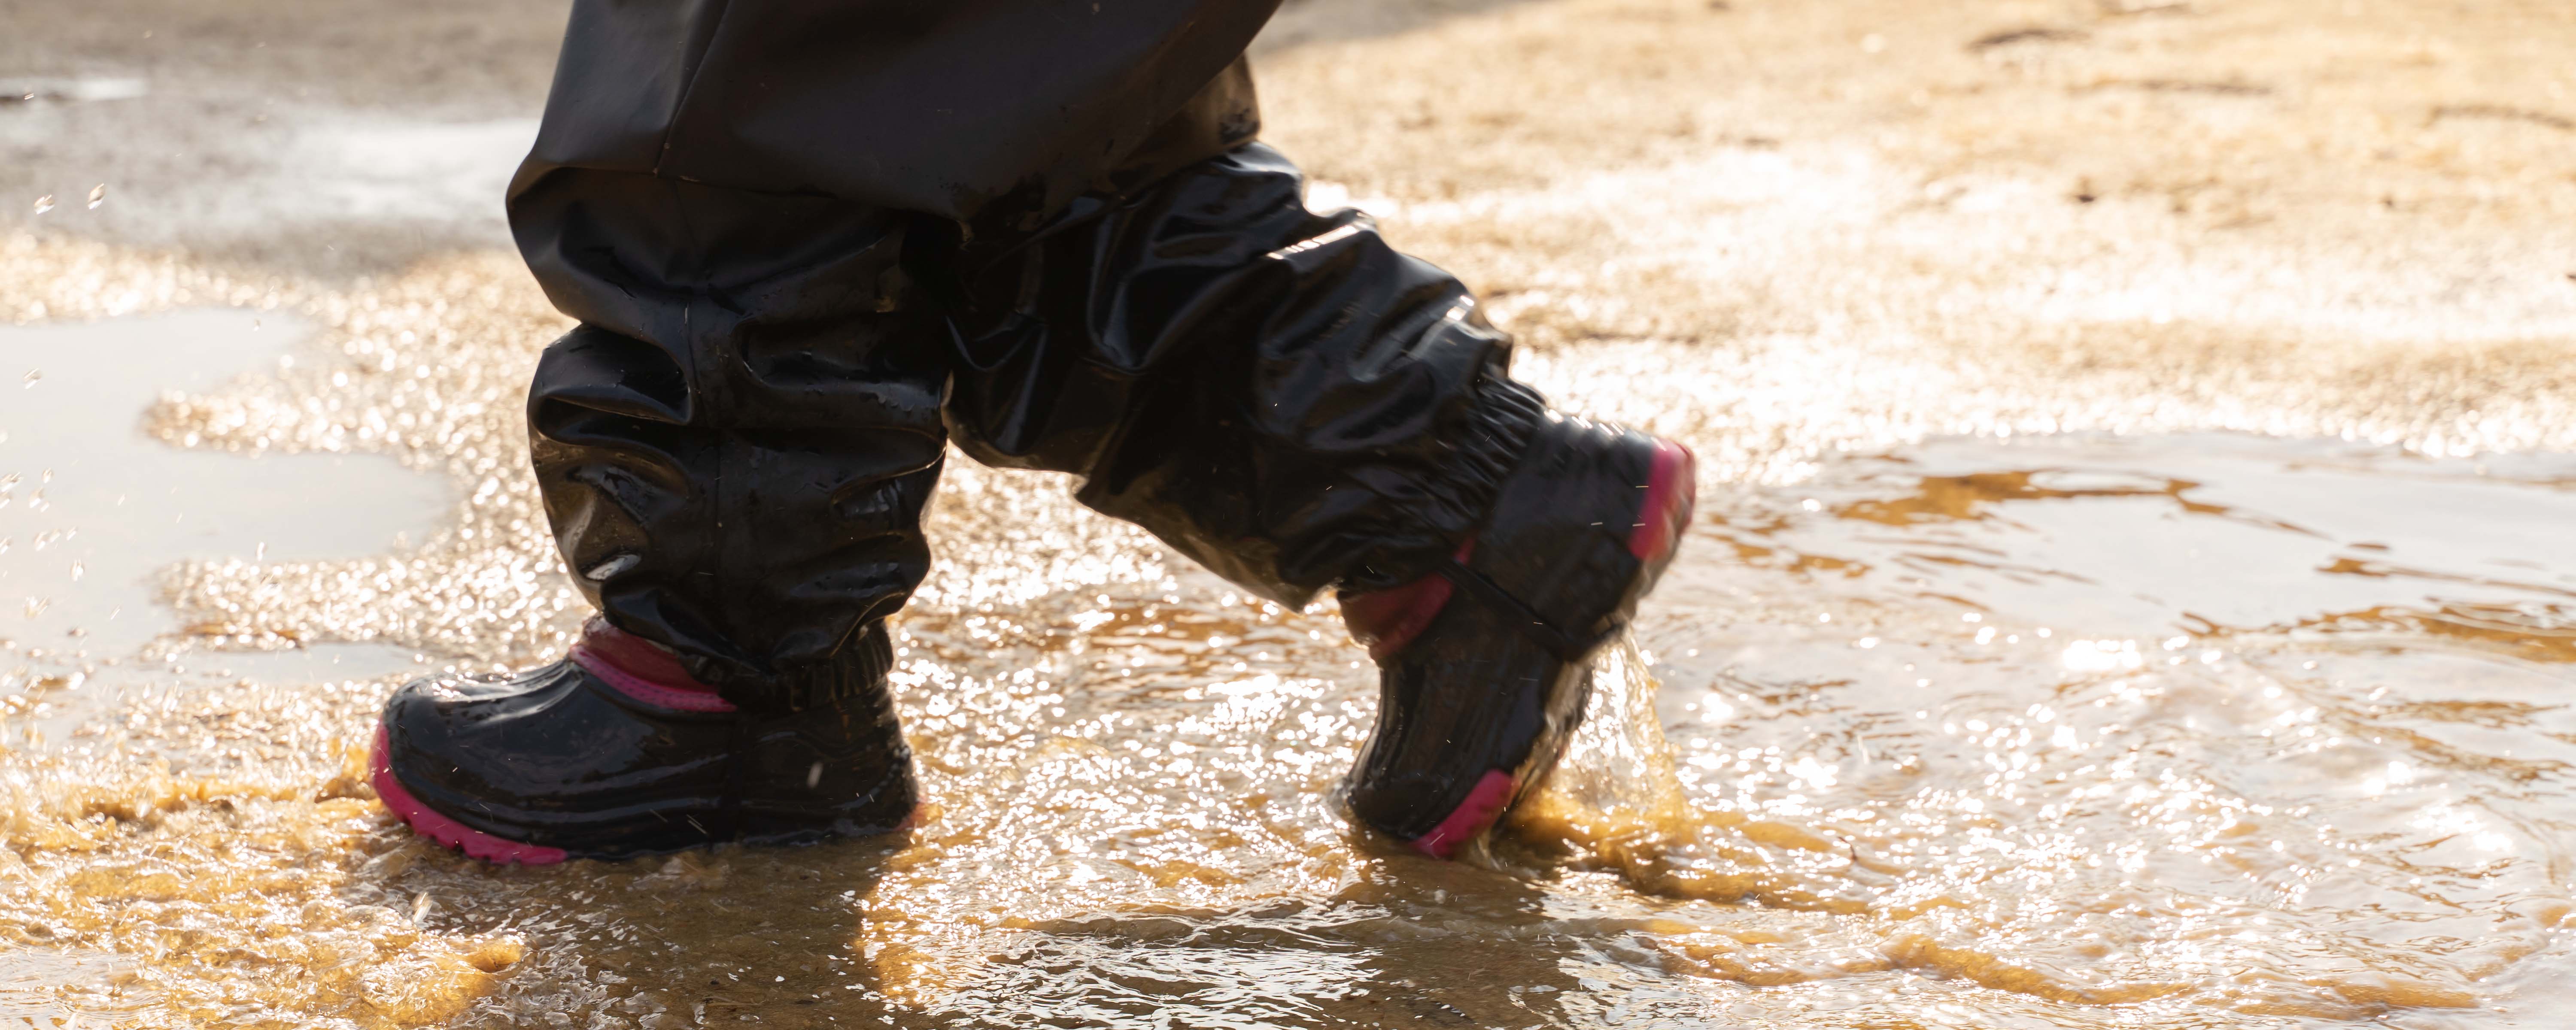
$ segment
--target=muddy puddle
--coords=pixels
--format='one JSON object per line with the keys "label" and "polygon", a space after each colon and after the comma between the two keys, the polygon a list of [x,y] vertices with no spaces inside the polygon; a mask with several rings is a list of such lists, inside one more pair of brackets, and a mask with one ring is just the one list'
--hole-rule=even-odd
{"label": "muddy puddle", "polygon": [[[1328,607],[1293,613],[1240,595],[1129,529],[1080,512],[1058,480],[955,466],[935,511],[942,568],[901,622],[898,696],[936,814],[910,835],[824,847],[496,872],[422,845],[394,826],[355,773],[368,718],[402,672],[165,678],[30,739],[45,683],[13,679],[0,796],[0,1015],[101,1025],[666,1027],[708,1025],[2262,1027],[2523,1025],[2570,998],[2571,674],[2576,637],[2576,457],[2435,457],[2385,444],[2181,431],[1928,438],[1806,460],[1800,473],[1713,485],[1688,550],[1633,636],[1602,659],[1592,721],[1552,786],[1471,862],[1431,863],[1352,836],[1329,798],[1374,712],[1369,675]],[[264,504],[364,487],[349,513],[257,554],[261,508],[230,514],[212,551],[137,542],[124,562],[166,562],[150,618],[201,664],[347,649],[488,669],[546,657],[582,614],[542,536],[511,399],[554,320],[495,256],[298,303],[315,331],[288,362],[122,398],[101,423],[141,427],[156,462],[321,462]],[[1575,397],[1619,381],[1619,363],[1577,364],[1561,353],[1530,362],[1542,382]],[[438,518],[387,547],[388,512],[427,505]],[[1716,454],[1743,439],[1702,422],[1673,427]]]}

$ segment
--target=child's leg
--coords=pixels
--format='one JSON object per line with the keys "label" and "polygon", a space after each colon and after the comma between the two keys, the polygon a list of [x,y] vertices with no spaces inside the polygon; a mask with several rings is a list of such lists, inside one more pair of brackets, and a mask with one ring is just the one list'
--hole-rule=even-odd
{"label": "child's leg", "polygon": [[1477,833],[1553,762],[1585,696],[1589,654],[1623,624],[1670,557],[1691,498],[1688,452],[1640,434],[1547,412],[1539,395],[1507,378],[1508,338],[1486,325],[1457,279],[1392,249],[1362,215],[1308,213],[1296,169],[1271,148],[1253,144],[1118,198],[1095,198],[1027,237],[983,237],[954,256],[960,354],[947,416],[961,446],[982,461],[1078,473],[1084,503],[1142,526],[1225,577],[1291,606],[1334,588],[1355,633],[1371,644],[1383,670],[1380,723],[1351,786],[1351,807],[1368,824],[1442,855]]}
{"label": "child's leg", "polygon": [[928,570],[929,551],[918,524],[946,446],[939,405],[947,376],[940,320],[900,283],[907,220],[894,214],[829,200],[743,193],[617,172],[557,173],[515,199],[522,225],[544,220],[548,246],[528,248],[532,267],[560,307],[583,323],[542,356],[527,404],[534,467],[560,550],[576,582],[612,624],[674,650],[693,675],[741,706],[792,707],[871,687],[883,675],[881,648],[855,648],[861,629],[895,612]]}
{"label": "child's leg", "polygon": [[1140,524],[1203,565],[1276,601],[1300,606],[1322,589],[1388,587],[1417,578],[1448,557],[1482,518],[1544,412],[1540,396],[1506,377],[1509,338],[1485,324],[1466,288],[1438,268],[1396,252],[1357,211],[1313,215],[1303,206],[1301,173],[1275,150],[1256,143],[1167,178],[1119,201],[1085,203],[1025,245],[989,244],[960,255],[959,356],[948,418],[963,450],[987,463],[1075,472],[1085,479],[1079,498],[1099,511]]}
{"label": "child's leg", "polygon": [[[550,520],[570,571],[601,612],[565,660],[500,683],[437,676],[405,687],[388,702],[374,755],[378,792],[422,832],[496,862],[657,852],[726,840],[795,840],[887,830],[912,811],[915,786],[884,682],[890,659],[884,623],[927,572],[918,520],[944,451],[941,403],[951,357],[946,319],[912,274],[927,240],[953,238],[953,220],[844,192],[707,184],[665,165],[766,175],[785,167],[755,139],[799,111],[732,109],[691,131],[740,130],[741,137],[682,146],[691,117],[750,83],[794,87],[781,95],[814,102],[818,82],[866,69],[837,63],[793,83],[790,65],[745,61],[815,27],[811,18],[745,23],[779,31],[728,38],[734,16],[758,13],[738,2],[701,8],[664,43],[734,70],[678,103],[675,83],[611,62],[665,6],[580,3],[541,143],[512,188],[511,220],[532,270],[557,306],[583,324],[543,356],[528,405],[533,458]],[[1137,178],[1219,153],[1248,128],[1249,82],[1239,65],[1213,79],[1109,83],[1087,102],[1189,100],[1105,160]],[[901,23],[868,23],[874,46],[911,32],[925,48],[990,29],[1037,32],[976,21],[967,3]],[[882,165],[841,169],[851,189],[903,186],[929,204],[973,183]],[[952,170],[1055,169],[1061,154],[953,154]],[[888,116],[920,91],[846,97],[843,114]],[[982,211],[1027,210],[1058,190],[1041,174],[1037,188],[983,204]],[[1125,5],[1122,19],[1176,18],[1172,3]]]}
{"label": "child's leg", "polygon": [[521,226],[546,225],[530,262],[558,305],[583,322],[541,356],[527,410],[536,478],[569,573],[601,612],[566,659],[499,684],[436,676],[401,689],[387,704],[375,758],[378,793],[419,830],[486,860],[528,862],[660,852],[726,840],[796,840],[893,828],[912,811],[916,789],[884,680],[892,659],[883,623],[926,573],[929,553],[917,523],[945,453],[939,406],[946,375],[937,322],[886,290],[904,241],[903,219],[839,201],[738,193],[625,172],[557,173],[522,191],[514,210]]}

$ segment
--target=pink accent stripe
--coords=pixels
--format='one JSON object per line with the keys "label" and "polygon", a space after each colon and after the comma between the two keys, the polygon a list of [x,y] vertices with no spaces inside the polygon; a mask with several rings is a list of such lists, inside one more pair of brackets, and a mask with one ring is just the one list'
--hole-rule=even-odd
{"label": "pink accent stripe", "polygon": [[1412,847],[1435,858],[1450,859],[1457,847],[1485,830],[1507,807],[1513,795],[1514,783],[1510,775],[1500,770],[1489,770],[1477,783],[1464,802],[1429,833],[1411,842]]}
{"label": "pink accent stripe", "polygon": [[[1380,661],[1404,648],[1431,624],[1454,594],[1454,584],[1444,576],[1434,573],[1397,587],[1354,595],[1340,599],[1345,623],[1357,641],[1368,646],[1371,658]],[[1472,537],[1455,552],[1454,560],[1463,565],[1472,558],[1476,542]]]}
{"label": "pink accent stripe", "polygon": [[584,669],[626,695],[645,704],[693,713],[726,713],[737,711],[735,706],[710,690],[682,688],[655,683],[629,672],[610,659],[582,643],[576,643],[571,650],[571,658]]}
{"label": "pink accent stripe", "polygon": [[585,624],[578,645],[586,648],[632,675],[651,683],[682,689],[713,690],[692,677],[675,653],[644,638],[619,630],[600,615],[593,615]]}
{"label": "pink accent stripe", "polygon": [[397,782],[389,768],[389,731],[381,723],[377,728],[370,760],[372,784],[385,806],[417,832],[446,847],[460,849],[466,856],[496,864],[548,865],[562,863],[570,856],[562,849],[515,842],[470,828],[426,806]]}
{"label": "pink accent stripe", "polygon": [[1647,495],[1628,544],[1633,556],[1648,562],[1657,561],[1669,554],[1682,533],[1686,531],[1695,507],[1695,457],[1686,447],[1667,440],[1658,440],[1646,491]]}

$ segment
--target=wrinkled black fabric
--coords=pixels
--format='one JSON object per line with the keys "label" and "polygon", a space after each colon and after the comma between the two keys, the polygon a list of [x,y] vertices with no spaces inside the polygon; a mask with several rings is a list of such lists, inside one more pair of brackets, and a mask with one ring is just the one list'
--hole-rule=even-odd
{"label": "wrinkled black fabric", "polygon": [[[851,641],[900,607],[929,569],[919,521],[949,439],[982,462],[1075,474],[1083,503],[1142,526],[1237,584],[1292,605],[1331,587],[1383,587],[1427,573],[1477,524],[1542,411],[1539,397],[1505,377],[1509,348],[1454,277],[1391,249],[1363,215],[1308,213],[1295,167],[1249,137],[1258,121],[1240,48],[1274,4],[1134,3],[1111,18],[1129,37],[1043,29],[1057,7],[965,3],[887,19],[742,21],[754,4],[650,5],[581,0],[538,147],[512,185],[511,224],[531,268],[555,305],[583,324],[542,356],[528,405],[536,472],[561,550],[582,588],[616,626],[673,648],[694,674],[745,707],[802,707],[870,688],[882,671],[852,657]],[[618,76],[607,69],[640,53],[650,74]],[[827,35],[850,43],[845,62],[820,58]],[[990,73],[1014,88],[951,81]]]}
{"label": "wrinkled black fabric", "polygon": [[1437,268],[1394,251],[1357,211],[1316,215],[1302,205],[1299,172],[1270,147],[1252,145],[1191,169],[1133,197],[1081,205],[1036,240],[964,264],[966,295],[951,307],[959,334],[947,419],[965,452],[989,464],[1073,472],[1084,479],[1078,498],[1093,509],[1137,524],[1227,579],[1296,607],[1327,586],[1387,587],[1422,574],[1475,525],[1543,408],[1536,394],[1506,379],[1507,340],[1483,321],[1463,285]]}
{"label": "wrinkled black fabric", "polygon": [[[1221,91],[1245,76],[1221,77],[1278,7],[1275,0],[576,0],[541,130],[523,176],[565,169],[628,172],[757,192],[830,196],[870,207],[968,219],[1005,197],[1028,211],[1052,210],[1124,166],[1147,140],[1175,128],[1167,119],[1214,80]],[[1218,134],[1249,136],[1249,90],[1204,127]]]}
{"label": "wrinkled black fabric", "polygon": [[[669,646],[690,661],[691,672],[747,706],[771,700],[796,706],[863,688],[878,671],[848,659],[844,648],[858,627],[895,612],[926,571],[930,553],[917,525],[944,454],[942,321],[925,309],[876,310],[898,293],[901,222],[887,215],[844,214],[838,205],[723,191],[642,176],[554,177],[565,212],[547,250],[529,249],[530,264],[564,310],[585,322],[542,355],[528,405],[534,467],[560,548],[578,583],[615,625]],[[674,239],[662,226],[715,226],[708,232]]]}

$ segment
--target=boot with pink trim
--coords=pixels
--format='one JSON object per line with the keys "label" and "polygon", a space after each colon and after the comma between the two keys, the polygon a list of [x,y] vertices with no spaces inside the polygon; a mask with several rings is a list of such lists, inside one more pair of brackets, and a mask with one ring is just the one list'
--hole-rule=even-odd
{"label": "boot with pink trim", "polygon": [[[419,833],[488,863],[550,864],[574,858],[612,859],[671,852],[725,842],[800,843],[889,832],[906,823],[918,795],[908,753],[881,679],[852,696],[775,712],[746,712],[689,676],[671,653],[594,618],[565,660],[506,679],[438,675],[408,684],[390,697],[371,754],[373,784],[383,802]],[[889,647],[882,626],[871,627],[854,646],[882,651]]]}
{"label": "boot with pink trim", "polygon": [[1550,413],[1500,490],[1493,512],[1450,563],[1407,585],[1340,598],[1345,621],[1381,667],[1381,714],[1347,788],[1347,802],[1359,822],[1444,859],[1484,831],[1554,765],[1589,696],[1591,655],[1623,628],[1670,561],[1690,522],[1695,495],[1693,456],[1677,444],[1610,425]]}

